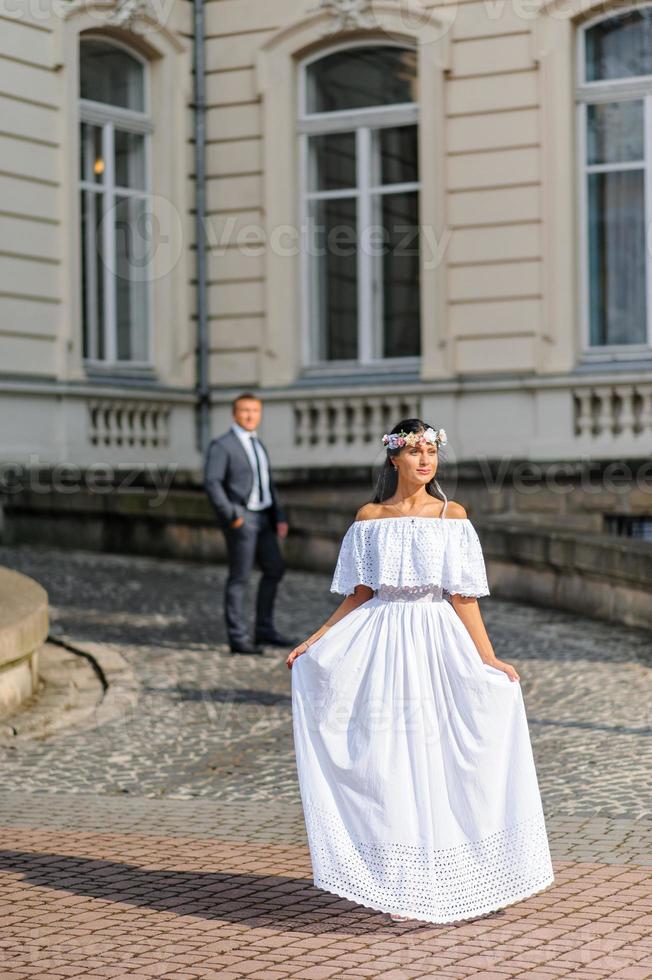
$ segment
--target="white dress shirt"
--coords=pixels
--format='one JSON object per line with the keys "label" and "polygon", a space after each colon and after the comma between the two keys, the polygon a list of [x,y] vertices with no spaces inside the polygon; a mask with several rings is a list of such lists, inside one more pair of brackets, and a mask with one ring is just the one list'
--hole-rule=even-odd
{"label": "white dress shirt", "polygon": [[[252,490],[247,503],[247,508],[251,510],[261,510],[272,505],[272,497],[270,489],[269,472],[266,454],[258,442],[256,454],[251,440],[252,435],[257,438],[256,430],[250,431],[245,429],[237,423],[233,421],[232,429],[240,440],[250,461],[254,477]],[[256,461],[257,454],[259,459],[263,492],[263,500],[260,499]]]}

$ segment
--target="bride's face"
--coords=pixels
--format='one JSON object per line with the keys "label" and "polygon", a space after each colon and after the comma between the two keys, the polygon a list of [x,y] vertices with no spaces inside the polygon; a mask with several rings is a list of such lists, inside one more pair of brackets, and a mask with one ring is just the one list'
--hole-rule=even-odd
{"label": "bride's face", "polygon": [[432,480],[436,473],[438,461],[438,450],[436,444],[423,442],[414,447],[407,446],[402,449],[398,456],[394,458],[394,463],[399,474],[413,483],[421,483],[425,486]]}

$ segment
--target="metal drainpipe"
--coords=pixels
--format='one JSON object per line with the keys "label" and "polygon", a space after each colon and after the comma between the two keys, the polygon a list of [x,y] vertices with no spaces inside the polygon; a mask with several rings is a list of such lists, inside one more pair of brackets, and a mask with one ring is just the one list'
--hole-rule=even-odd
{"label": "metal drainpipe", "polygon": [[196,264],[197,286],[197,341],[196,354],[197,382],[197,446],[203,456],[210,439],[210,401],[208,364],[209,352],[208,322],[207,317],[206,250],[205,222],[206,218],[206,185],[205,162],[206,129],[204,0],[194,0],[194,111],[195,163],[196,246],[197,252]]}

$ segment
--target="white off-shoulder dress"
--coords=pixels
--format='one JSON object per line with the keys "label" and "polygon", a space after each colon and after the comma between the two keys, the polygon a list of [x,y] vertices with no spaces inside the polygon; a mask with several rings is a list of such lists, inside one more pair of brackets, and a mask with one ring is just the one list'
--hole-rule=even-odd
{"label": "white off-shoulder dress", "polygon": [[483,663],[469,633],[448,599],[452,593],[478,597],[490,595],[480,540],[470,520],[445,518],[445,508],[441,518],[401,517],[355,521],[344,534],[330,590],[348,596],[359,583],[374,589],[374,596],[341,619],[294,661],[291,673],[294,740],[299,781],[315,886],[370,908],[439,923],[473,918],[521,900],[553,884],[554,876],[521,687],[502,671]]}

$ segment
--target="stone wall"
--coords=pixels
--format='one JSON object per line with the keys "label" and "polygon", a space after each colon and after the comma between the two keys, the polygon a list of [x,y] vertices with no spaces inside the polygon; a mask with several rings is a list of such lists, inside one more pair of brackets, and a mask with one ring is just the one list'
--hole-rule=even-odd
{"label": "stone wall", "polygon": [[[598,480],[594,494],[569,479],[563,493],[540,484],[536,493],[519,493],[509,478],[490,489],[480,471],[450,471],[440,477],[449,498],[463,503],[484,544],[492,595],[558,607],[629,625],[652,627],[652,543],[605,533],[605,514],[652,514],[649,494],[639,486],[611,490]],[[197,477],[188,477],[161,496],[153,488],[133,487],[127,492],[103,494],[28,491],[5,498],[0,538],[5,543],[29,542],[52,546],[223,562],[225,558],[224,539]],[[289,565],[329,573],[334,566],[341,538],[359,506],[373,497],[373,473],[360,471],[347,480],[331,471],[323,473],[321,481],[311,481],[298,471],[278,478],[292,531],[283,546]]]}

